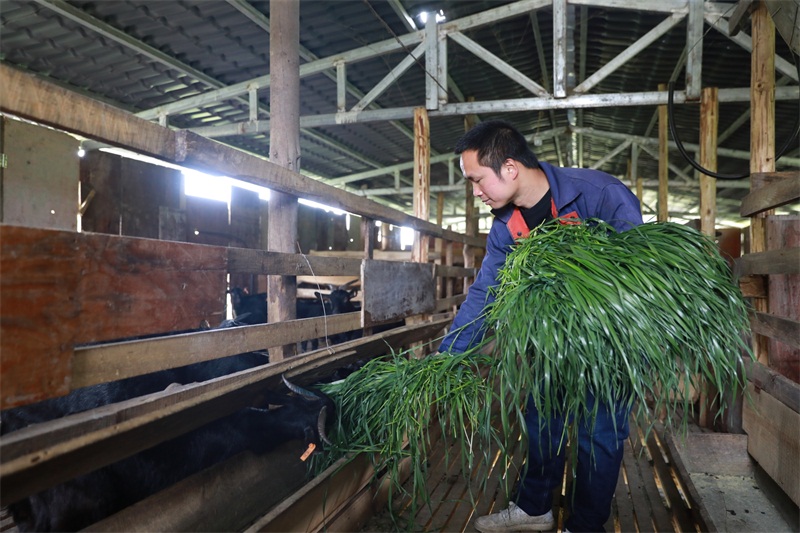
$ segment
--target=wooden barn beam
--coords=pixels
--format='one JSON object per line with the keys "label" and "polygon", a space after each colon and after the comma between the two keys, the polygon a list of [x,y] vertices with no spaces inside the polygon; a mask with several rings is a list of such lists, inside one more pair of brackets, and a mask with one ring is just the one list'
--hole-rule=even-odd
{"label": "wooden barn beam", "polygon": [[[713,172],[717,171],[718,98],[718,88],[704,88],[701,96],[700,119],[700,143],[699,162],[700,166]],[[703,173],[699,173],[700,191],[700,209],[701,231],[713,238],[715,234],[716,204],[716,179]]]}
{"label": "wooden barn beam", "polygon": [[[657,222],[665,222],[669,219],[668,210],[668,166],[669,162],[668,155],[668,117],[666,105],[660,105],[658,109],[658,135],[659,141],[658,164],[658,176],[659,184],[658,188],[657,217]],[[668,87],[664,84],[659,84],[659,91],[665,91]]]}
{"label": "wooden barn beam", "polygon": [[[414,196],[413,203],[415,216],[423,220],[429,220],[430,211],[430,128],[427,109],[418,107],[415,111],[414,122],[415,139],[414,148]],[[416,231],[412,259],[424,263],[428,262],[429,237]]]}
{"label": "wooden barn beam", "polygon": [[116,146],[123,146],[141,154],[149,155],[164,161],[221,175],[228,175],[247,182],[314,200],[362,216],[367,216],[401,226],[407,226],[432,235],[480,246],[486,245],[483,240],[444,230],[433,224],[291,171],[257,157],[186,131],[175,132],[114,107],[64,89],[0,62],[0,77],[8,82],[0,93],[0,111],[24,118]]}
{"label": "wooden barn beam", "polygon": [[[775,28],[766,6],[760,2],[753,10],[751,17],[753,50],[751,56],[751,125],[750,144],[751,154],[750,173],[775,172],[775,107],[774,103],[775,81]],[[774,213],[774,209],[762,212],[751,218],[750,235],[750,253],[758,253],[767,251],[766,238],[766,217]],[[753,340],[754,359],[768,366],[769,362],[768,338],[762,335],[755,334]],[[756,312],[769,312],[769,303],[767,298],[754,300],[754,308]],[[753,190],[759,186],[750,177]]]}
{"label": "wooden barn beam", "polygon": [[[275,126],[270,130],[269,160],[280,166],[296,173],[300,173],[299,112],[299,3],[292,0],[270,0],[270,11],[277,30],[270,32],[270,65],[272,80],[270,95],[271,120]],[[296,196],[272,190],[269,203],[268,245],[270,251],[291,253],[297,244],[297,221],[298,205]],[[269,276],[267,282],[268,322],[273,323],[296,319],[296,278],[292,276]],[[296,354],[295,344],[288,344],[274,349],[270,352],[271,361],[278,361]]]}
{"label": "wooden barn beam", "polygon": [[[467,179],[464,180],[466,197],[465,202],[465,233],[470,236],[478,236],[478,218],[475,206],[475,196],[473,193],[473,184]],[[474,249],[469,245],[465,245],[462,249],[464,265],[467,269],[475,266],[476,258]],[[469,114],[464,117],[464,124],[465,132],[467,132],[477,125],[479,121],[478,116],[474,114]],[[463,292],[466,293],[471,285],[471,278],[465,277],[463,281]],[[469,97],[468,101],[474,100],[474,97]]]}

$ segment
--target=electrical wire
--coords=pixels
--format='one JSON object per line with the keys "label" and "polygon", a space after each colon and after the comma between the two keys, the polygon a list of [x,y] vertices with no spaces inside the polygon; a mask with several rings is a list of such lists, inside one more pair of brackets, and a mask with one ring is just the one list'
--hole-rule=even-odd
{"label": "electrical wire", "polygon": [[[744,174],[738,175],[721,174],[710,170],[703,167],[690,156],[684,147],[679,137],[673,115],[674,105],[674,86],[675,80],[673,79],[668,82],[668,102],[667,104],[669,129],[679,151],[684,158],[693,168],[702,173],[714,178],[724,180],[738,180],[746,178],[750,175],[750,171]],[[793,128],[793,132],[777,153],[775,160],[777,160],[789,151],[790,147],[796,144],[800,130],[800,99],[798,102],[798,114]],[[792,54],[797,71],[798,77],[800,81],[800,59],[797,55]]]}

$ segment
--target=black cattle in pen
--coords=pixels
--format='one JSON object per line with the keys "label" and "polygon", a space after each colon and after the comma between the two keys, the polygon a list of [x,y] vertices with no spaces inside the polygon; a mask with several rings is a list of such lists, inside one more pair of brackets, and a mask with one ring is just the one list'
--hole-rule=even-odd
{"label": "black cattle in pen", "polygon": [[[354,280],[343,285],[331,289],[331,293],[314,292],[317,299],[322,302],[325,307],[326,313],[331,315],[348,313],[359,311],[360,307],[352,299],[357,295],[358,289],[349,288],[359,280]],[[355,331],[335,334],[330,337],[332,342],[336,344],[349,340],[361,337],[361,329]]]}
{"label": "black cattle in pen", "polygon": [[[312,443],[319,452],[327,440],[324,433],[326,420],[335,408],[331,399],[319,392],[310,392],[285,382],[295,395],[264,390],[262,403],[242,409],[185,434],[11,504],[9,509],[20,531],[72,531],[81,529],[173,484],[178,481],[246,450],[261,454],[284,442],[295,440],[304,441],[298,447],[299,453]],[[97,407],[164,390],[172,384],[198,382],[264,364],[267,360],[263,354],[248,353],[76,390],[66,396],[4,411],[0,415],[0,433],[5,435],[29,425],[66,416]],[[267,410],[262,405],[281,406]]]}
{"label": "black cattle in pen", "polygon": [[238,287],[233,287],[230,291],[234,317],[242,324],[263,324],[267,322],[267,312],[266,293],[248,294],[246,290]]}
{"label": "black cattle in pen", "polygon": [[[360,309],[351,301],[359,291],[350,287],[359,280],[354,280],[340,286],[331,286],[331,293],[315,292],[315,299],[297,299],[296,308],[296,319],[314,318],[357,311]],[[222,323],[228,325],[249,325],[266,323],[268,318],[266,299],[266,293],[248,294],[245,290],[235,286],[230,291],[232,304],[235,317],[233,323],[227,321]],[[334,343],[339,343],[360,336],[360,331],[355,333],[343,333],[331,335],[330,340]],[[319,342],[319,338],[301,342],[301,348],[304,350],[308,348],[317,349]]]}

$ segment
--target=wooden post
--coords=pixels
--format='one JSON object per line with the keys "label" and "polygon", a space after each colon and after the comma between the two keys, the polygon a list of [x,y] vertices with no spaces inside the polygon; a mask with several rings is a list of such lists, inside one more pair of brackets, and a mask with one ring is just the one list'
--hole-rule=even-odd
{"label": "wooden post", "polygon": [[[364,216],[361,216],[361,233],[363,241],[364,258],[367,260],[372,260],[374,255],[374,241],[373,236],[375,225],[374,220]],[[365,327],[363,330],[363,336],[368,336],[373,334],[373,327]],[[388,239],[388,235],[384,233],[382,243],[383,245]],[[362,298],[363,299],[364,280],[361,280]],[[382,223],[382,229],[385,228],[388,230],[388,224]],[[363,310],[362,311],[362,326],[364,325]]]}
{"label": "wooden post", "polygon": [[640,176],[638,170],[639,146],[635,142],[631,146],[631,156],[630,160],[631,168],[631,184],[640,203],[640,209],[642,212],[644,208],[643,201],[643,178]]}
{"label": "wooden post", "polygon": [[[436,215],[437,225],[441,227],[443,222],[444,198],[444,193],[440,191],[437,195],[437,210]],[[434,244],[434,249],[437,256],[435,260],[435,264],[443,264],[443,239],[439,238],[436,238]],[[437,297],[443,297],[444,293],[444,281],[442,278],[438,278],[437,283]]]}
{"label": "wooden post", "polygon": [[[271,121],[269,150],[271,162],[296,172],[300,172],[299,117],[299,2],[292,0],[270,0],[270,14],[272,31],[270,31],[270,73],[271,77],[270,96]],[[269,251],[296,253],[298,204],[295,196],[272,190],[270,195],[268,234]],[[268,276],[268,312],[269,322],[279,322],[296,318],[296,278],[291,276]],[[296,354],[296,348],[293,344],[270,349],[270,361],[275,362]]]}
{"label": "wooden post", "polygon": [[[453,250],[453,241],[448,240],[445,246],[445,257],[444,264],[448,266],[453,266],[454,257]],[[454,294],[454,280],[451,276],[446,278],[445,293],[445,298],[451,298]],[[453,306],[451,310],[454,315],[457,310],[456,306]],[[448,225],[447,230],[451,231],[451,226]]]}
{"label": "wooden post", "polygon": [[[699,165],[713,172],[717,171],[718,106],[718,88],[704,88],[701,94],[700,114]],[[700,230],[711,238],[715,237],[716,197],[716,179],[701,172],[699,177],[700,187]],[[709,427],[709,418],[712,407],[709,403],[709,397],[716,398],[716,391],[709,389],[710,383],[703,379],[700,384],[700,403],[698,424],[702,427]]]}
{"label": "wooden post", "polygon": [[[666,105],[659,105],[658,110],[659,155],[658,168],[658,180],[657,221],[662,222],[668,221],[668,135],[668,111]],[[658,91],[667,91],[667,85],[665,84],[659,84]]]}
{"label": "wooden post", "polygon": [[[717,171],[718,107],[718,88],[704,88],[701,95],[700,115],[699,164],[703,167],[713,172]],[[701,231],[713,238],[715,234],[716,200],[716,179],[700,172],[700,207]]]}
{"label": "wooden post", "polygon": [[[469,236],[477,236],[478,220],[475,214],[475,199],[473,193],[471,181],[465,180],[465,192],[466,196],[465,205],[465,234]],[[471,246],[464,244],[463,251],[464,267],[471,268],[475,266],[475,253]],[[478,115],[470,114],[464,116],[464,123],[465,131],[468,131],[478,124]],[[465,276],[463,282],[463,292],[466,293],[471,285],[471,278]],[[467,100],[474,101],[474,97],[470,96]]]}
{"label": "wooden post", "polygon": [[[414,194],[413,203],[415,216],[428,222],[429,216],[430,178],[430,135],[428,113],[424,106],[414,109]],[[429,258],[429,245],[430,237],[419,232],[415,232],[415,238],[412,253],[412,261],[427,263]],[[415,357],[424,357],[429,349],[421,343],[415,343],[410,346]],[[425,321],[427,316],[407,318],[407,325]]]}
{"label": "wooden post", "polygon": [[[374,243],[373,234],[374,222],[372,219],[365,217],[361,217],[361,233],[363,241],[363,247],[365,259],[373,259],[374,253]],[[387,239],[384,235],[384,241]],[[386,223],[384,226],[388,226]]]}
{"label": "wooden post", "polygon": [[391,250],[390,241],[390,224],[386,223],[387,222],[382,222],[380,231],[382,236],[381,244],[380,249],[383,250]]}
{"label": "wooden post", "polygon": [[[763,2],[758,2],[751,14],[752,34],[751,73],[751,119],[750,150],[751,154],[750,169],[751,173],[775,171],[775,138],[774,133],[775,111],[774,102],[775,80],[775,28],[766,6]],[[773,214],[775,210],[769,210],[751,217],[750,236],[750,253],[766,252],[766,217]],[[753,348],[755,358],[764,365],[769,367],[768,346],[768,338],[762,335],[753,334],[754,343]],[[754,299],[754,306],[756,312],[769,312],[768,299]],[[751,176],[751,190],[755,187]]]}
{"label": "wooden post", "polygon": [[[414,174],[413,178],[414,192],[413,204],[415,217],[429,221],[430,173],[430,135],[428,114],[426,108],[422,107],[414,109]],[[412,256],[413,261],[424,263],[428,262],[428,252],[429,236],[416,232]]]}

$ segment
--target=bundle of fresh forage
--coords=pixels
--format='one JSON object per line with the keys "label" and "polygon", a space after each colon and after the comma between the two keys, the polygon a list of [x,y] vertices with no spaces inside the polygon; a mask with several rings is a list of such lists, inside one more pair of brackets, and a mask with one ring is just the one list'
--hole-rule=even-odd
{"label": "bundle of fresh forage", "polygon": [[[492,357],[474,352],[456,355],[443,354],[417,359],[408,352],[390,354],[387,358],[373,359],[342,381],[324,385],[321,389],[335,401],[337,409],[337,422],[328,435],[334,444],[332,450],[320,458],[325,460],[323,467],[345,454],[369,453],[377,472],[386,472],[391,483],[390,504],[393,493],[410,494],[412,516],[421,500],[427,502],[425,486],[425,463],[434,440],[432,433],[440,434],[445,442],[459,446],[463,469],[472,470],[477,448],[472,445],[477,441],[485,441],[493,430],[481,427],[481,420],[492,399],[488,394],[487,383],[479,371],[495,361]],[[411,489],[403,489],[400,472],[405,458],[410,469]]]}
{"label": "bundle of fresh forage", "polygon": [[[687,418],[675,415],[690,412],[691,389],[711,385],[717,391],[721,414],[727,398],[745,385],[742,352],[749,350],[744,338],[749,329],[746,304],[713,240],[694,229],[673,223],[647,223],[619,233],[600,220],[567,225],[555,221],[545,224],[515,247],[500,273],[495,299],[486,312],[496,340],[496,377],[506,390],[531,392],[537,409],[545,415],[580,416],[592,421],[599,405],[587,403],[587,391],[599,401],[634,406],[643,413],[650,398],[651,408],[665,416],[667,425],[686,428]],[[524,405],[518,397],[514,407]]]}
{"label": "bundle of fresh forage", "polygon": [[369,452],[401,492],[399,470],[402,459],[410,457],[412,510],[416,509],[419,496],[425,501],[424,470],[434,428],[445,438],[458,440],[465,468],[471,468],[479,454],[486,453],[492,443],[504,454],[511,450],[515,413],[520,415],[530,393],[541,414],[593,419],[599,402],[587,403],[587,391],[602,402],[615,402],[645,410],[649,398],[655,410],[666,413],[667,423],[686,420],[677,418],[678,407],[689,413],[691,400],[688,383],[699,387],[701,378],[718,390],[720,405],[745,383],[740,353],[747,348],[742,336],[748,329],[746,305],[712,239],[687,227],[669,223],[645,224],[620,233],[599,220],[563,225],[555,221],[542,226],[516,245],[500,272],[495,301],[486,308],[486,321],[494,347],[487,357],[476,348],[464,354],[442,354],[418,360],[403,353],[372,361],[344,380],[323,389],[337,404],[338,424],[331,433],[335,445],[328,461],[349,452]]}

